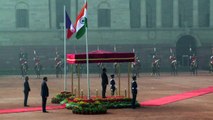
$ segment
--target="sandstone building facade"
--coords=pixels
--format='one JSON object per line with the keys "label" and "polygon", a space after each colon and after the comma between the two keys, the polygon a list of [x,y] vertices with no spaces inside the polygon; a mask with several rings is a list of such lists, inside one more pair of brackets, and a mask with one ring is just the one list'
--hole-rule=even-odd
{"label": "sandstone building facade", "polygon": [[[175,53],[179,63],[180,67],[187,67],[188,58],[192,53],[197,55],[199,60],[199,65],[201,69],[207,69],[209,57],[212,53],[213,41],[213,0],[88,0],[88,38],[90,50],[101,49],[112,51],[116,48],[118,52],[135,50],[136,54],[142,60],[142,64],[144,71],[149,71],[153,52],[153,48],[156,48],[157,54],[161,60],[162,67],[166,69],[169,68],[168,63],[169,49],[172,48]],[[63,10],[64,4],[71,18],[72,22],[74,23],[77,15],[83,4],[84,0],[0,0],[0,45],[1,63],[3,67],[0,71],[8,70],[12,70],[16,71],[18,68],[18,54],[21,48],[22,49],[29,54],[29,63],[32,63],[33,51],[35,49],[39,52],[46,69],[53,69],[55,53],[56,49],[63,53]],[[73,36],[72,39],[68,41],[67,48],[70,53],[85,51],[85,42],[84,38],[77,40]]]}

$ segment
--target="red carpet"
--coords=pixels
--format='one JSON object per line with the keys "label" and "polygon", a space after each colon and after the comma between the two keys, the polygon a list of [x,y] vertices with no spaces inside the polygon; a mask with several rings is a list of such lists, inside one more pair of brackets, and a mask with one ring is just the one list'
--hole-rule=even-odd
{"label": "red carpet", "polygon": [[[11,109],[0,110],[0,114],[17,113],[24,112],[42,111],[42,108],[40,107],[25,107],[25,108]],[[65,108],[65,105],[50,105],[52,106],[47,106],[46,109],[48,110],[63,109]]]}
{"label": "red carpet", "polygon": [[[0,108],[0,114],[5,114],[16,113],[27,112],[42,111],[42,108],[40,107],[26,107],[22,108],[10,109],[3,109],[1,110]],[[52,106],[47,106],[46,109],[49,110],[64,109],[66,105],[50,105]],[[122,96],[117,96],[113,97],[111,96],[106,97],[109,99],[112,98],[125,98]],[[95,99],[96,98],[103,98],[101,96],[99,97],[95,96],[91,97]],[[87,99],[86,95],[84,98]]]}
{"label": "red carpet", "polygon": [[183,93],[174,95],[161,98],[147,101],[143,102],[140,103],[141,106],[159,106],[171,103],[182,100],[187,99],[198,96],[204,95],[210,93],[212,93],[213,91],[213,86],[210,87],[197,90],[195,90],[188,92]]}
{"label": "red carpet", "polygon": [[[213,93],[213,86],[210,87],[201,89],[192,91],[179,94],[174,95],[161,98],[147,101],[139,103],[141,104],[139,105],[146,106],[159,106],[171,103],[182,100],[187,99],[198,96],[204,95],[209,93]],[[0,114],[19,113],[22,112],[29,112],[38,111],[42,111],[42,108],[40,107],[26,107],[24,108],[10,109],[6,109],[0,110]],[[47,106],[47,110],[64,109],[65,107],[65,105],[50,105],[52,106]]]}

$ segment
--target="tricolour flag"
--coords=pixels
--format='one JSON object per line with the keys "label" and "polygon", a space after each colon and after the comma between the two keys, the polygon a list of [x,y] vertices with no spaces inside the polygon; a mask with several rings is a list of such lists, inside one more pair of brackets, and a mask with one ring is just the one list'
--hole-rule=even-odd
{"label": "tricolour flag", "polygon": [[66,11],[66,28],[67,34],[66,35],[67,39],[71,38],[72,36],[75,32],[76,31],[71,21],[69,16],[68,15]]}
{"label": "tricolour flag", "polygon": [[87,24],[87,3],[86,1],[78,16],[76,21],[75,26],[77,34],[76,33],[76,38],[79,39],[83,36],[86,30]]}

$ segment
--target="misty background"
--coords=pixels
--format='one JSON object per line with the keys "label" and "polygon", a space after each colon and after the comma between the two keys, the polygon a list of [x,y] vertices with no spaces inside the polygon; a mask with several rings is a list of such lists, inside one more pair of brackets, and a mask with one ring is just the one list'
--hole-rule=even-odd
{"label": "misty background", "polygon": [[[88,0],[88,35],[89,51],[93,51],[99,49],[108,51],[125,52],[135,52],[137,57],[141,60],[142,68],[142,72],[151,72],[151,67],[152,57],[154,53],[154,48],[156,48],[156,54],[161,60],[161,71],[169,71],[170,67],[169,63],[170,49],[172,49],[178,61],[179,71],[189,71],[189,58],[193,53],[197,56],[200,70],[207,70],[209,59],[212,54],[213,42],[213,0]],[[84,0],[0,0],[0,70],[0,74],[20,74],[19,55],[21,51],[26,54],[29,66],[30,74],[34,74],[33,69],[34,63],[33,59],[34,55],[34,50],[36,50],[40,58],[41,63],[43,67],[43,73],[54,73],[54,68],[56,53],[57,51],[63,59],[63,7],[66,6],[66,10],[70,16],[72,23],[75,23],[76,17],[83,5]],[[83,37],[79,40],[75,39],[75,34],[71,39],[67,41],[67,53],[85,53],[85,37]],[[97,64],[90,64],[90,72],[98,72]],[[127,72],[126,63],[121,63],[122,72]],[[112,71],[112,64],[105,64],[111,73]],[[86,68],[82,64],[82,71],[85,72]]]}

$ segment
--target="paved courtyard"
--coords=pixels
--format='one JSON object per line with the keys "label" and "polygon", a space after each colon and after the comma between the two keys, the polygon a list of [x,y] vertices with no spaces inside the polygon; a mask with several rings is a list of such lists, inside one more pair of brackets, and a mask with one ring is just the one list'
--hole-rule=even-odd
{"label": "paved courtyard", "polygon": [[[108,110],[107,114],[101,115],[77,115],[72,113],[72,111],[64,109],[56,110],[52,110],[45,114],[40,111],[34,112],[17,113],[7,114],[0,114],[0,120],[64,120],[68,119],[77,120],[108,120],[106,119],[115,120],[213,120],[213,93],[208,94],[165,105],[156,107],[143,107],[136,109],[112,109]],[[203,71],[197,76],[192,76],[188,73],[181,73],[177,76],[172,76],[166,73],[162,73],[160,77],[154,77],[147,74],[141,74],[137,81],[138,82],[139,90],[137,98],[138,102],[142,102],[167,96],[177,94],[202,88],[206,88],[213,85],[213,75],[208,74],[208,72]],[[0,76],[0,109],[4,109],[23,108],[23,81],[20,76]],[[36,79],[35,75],[30,75],[30,81],[31,91],[29,96],[28,103],[32,107],[41,106],[40,86],[42,79]],[[52,75],[46,75],[49,79],[48,84],[50,91],[50,96],[48,99],[48,105],[51,105],[51,98],[63,90],[64,84],[63,78],[57,79]],[[98,89],[99,96],[101,92],[101,81],[98,75],[93,74],[90,75],[91,83],[91,95],[96,95],[96,89]],[[128,87],[127,80],[127,74],[121,74],[121,95],[124,95],[124,89]],[[87,93],[87,86],[86,75],[81,76],[81,89],[83,89],[85,94]],[[71,80],[69,74],[67,81],[68,90],[70,91]],[[77,87],[77,79],[75,75],[74,80],[74,87]],[[107,91],[107,95],[110,95],[109,87],[108,85]],[[118,86],[118,78],[116,82]]]}

